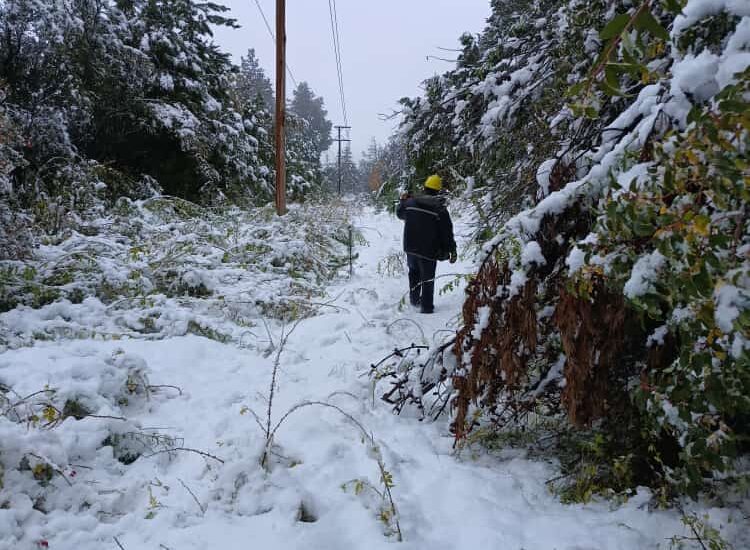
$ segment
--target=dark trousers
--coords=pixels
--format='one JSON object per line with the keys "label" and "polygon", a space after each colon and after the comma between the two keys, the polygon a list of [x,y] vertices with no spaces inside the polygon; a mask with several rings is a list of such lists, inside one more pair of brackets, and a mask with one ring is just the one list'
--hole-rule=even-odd
{"label": "dark trousers", "polygon": [[407,260],[410,291],[410,302],[414,305],[421,304],[422,310],[431,311],[434,309],[434,281],[436,270],[437,261],[425,259],[411,254],[407,254]]}

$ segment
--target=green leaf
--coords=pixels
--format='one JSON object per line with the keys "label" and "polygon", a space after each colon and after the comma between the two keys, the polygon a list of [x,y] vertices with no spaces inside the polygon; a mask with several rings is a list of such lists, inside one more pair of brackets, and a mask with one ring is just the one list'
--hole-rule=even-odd
{"label": "green leaf", "polygon": [[578,82],[567,89],[566,93],[566,97],[574,97],[581,93],[586,85],[586,81],[585,80]]}
{"label": "green leaf", "polygon": [[602,80],[597,85],[599,89],[609,97],[614,97],[622,95],[620,91],[616,88],[612,88],[606,81]]}
{"label": "green leaf", "polygon": [[636,236],[640,237],[644,237],[651,236],[655,230],[653,226],[650,222],[643,220],[637,219],[634,224],[633,229]]}
{"label": "green leaf", "polygon": [[598,110],[594,107],[590,105],[585,107],[584,112],[584,116],[590,119],[595,119],[597,118],[599,114]]}
{"label": "green leaf", "polygon": [[622,33],[630,20],[630,15],[626,14],[619,14],[609,21],[605,27],[600,31],[599,35],[602,40],[608,40]]}
{"label": "green leaf", "polygon": [[623,95],[619,88],[619,79],[621,71],[618,67],[611,64],[606,64],[604,71],[604,81],[608,89],[612,92],[610,95]]}
{"label": "green leaf", "polygon": [[632,41],[630,33],[625,33],[621,35],[621,41],[623,54],[627,53],[631,53],[631,58],[629,61],[625,55],[626,60],[630,63],[637,63],[637,57],[642,57],[642,52],[637,49],[637,45]]}
{"label": "green leaf", "polygon": [[666,41],[669,39],[669,35],[662,25],[658,22],[650,11],[648,9],[641,11],[634,21],[635,28],[641,31],[648,31],[653,36]]}
{"label": "green leaf", "polygon": [[688,114],[687,121],[690,124],[695,123],[699,123],[703,117],[700,107],[694,106]]}
{"label": "green leaf", "polygon": [[706,263],[703,263],[699,272],[694,278],[693,280],[698,291],[702,296],[707,297],[711,296],[714,288],[714,283],[706,267]]}
{"label": "green leaf", "polygon": [[745,113],[748,108],[748,103],[746,102],[735,100],[723,100],[720,105],[722,111],[726,111],[738,113]]}
{"label": "green leaf", "polygon": [[663,4],[666,9],[670,12],[676,14],[681,14],[683,7],[683,3],[679,0],[663,0],[662,4]]}

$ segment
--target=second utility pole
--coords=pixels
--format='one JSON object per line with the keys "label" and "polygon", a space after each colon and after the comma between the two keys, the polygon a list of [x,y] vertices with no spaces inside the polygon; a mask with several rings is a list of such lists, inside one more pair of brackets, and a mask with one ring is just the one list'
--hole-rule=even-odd
{"label": "second utility pole", "polygon": [[285,12],[285,0],[277,0],[276,5],[276,111],[275,130],[276,176],[276,204],[277,214],[281,216],[286,213],[286,174],[285,151],[285,71],[286,63],[285,59],[286,47]]}
{"label": "second utility pole", "polygon": [[351,126],[335,126],[338,132],[338,139],[334,140],[338,142],[338,194],[341,195],[342,174],[341,171],[341,142],[351,142],[351,139],[342,139],[341,134],[341,129],[351,129]]}

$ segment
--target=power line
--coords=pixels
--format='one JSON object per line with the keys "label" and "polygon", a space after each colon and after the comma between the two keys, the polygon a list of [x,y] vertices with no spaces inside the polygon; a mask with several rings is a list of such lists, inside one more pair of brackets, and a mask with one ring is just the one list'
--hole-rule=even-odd
{"label": "power line", "polygon": [[[255,0],[255,3],[261,15],[269,34],[274,42],[276,42],[276,36],[269,22],[259,1],[260,0]],[[288,64],[286,62],[285,66],[288,73],[295,86],[295,87],[299,86]]]}
{"label": "power line", "polygon": [[345,125],[348,125],[348,118],[346,104],[343,81],[343,74],[341,58],[341,50],[339,29],[336,5],[335,0],[328,0],[329,8],[329,12],[331,23],[331,28],[334,50],[339,88],[342,111]]}
{"label": "power line", "polygon": [[333,11],[335,23],[335,30],[338,53],[338,67],[341,93],[345,124],[348,124],[346,103],[344,91],[342,58],[341,51],[341,42],[339,30],[339,25],[338,21],[336,0],[333,0]]}
{"label": "power line", "polygon": [[338,63],[339,71],[340,89],[342,100],[344,119],[345,124],[348,124],[348,115],[345,95],[345,91],[343,77],[343,67],[341,49],[342,51],[337,11],[337,7],[336,0],[333,0],[333,7],[338,53]]}

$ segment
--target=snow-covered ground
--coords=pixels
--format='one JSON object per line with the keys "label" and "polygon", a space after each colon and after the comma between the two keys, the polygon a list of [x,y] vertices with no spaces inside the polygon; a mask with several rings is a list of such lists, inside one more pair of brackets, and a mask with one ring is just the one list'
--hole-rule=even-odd
{"label": "snow-covered ground", "polygon": [[[436,314],[427,317],[401,303],[407,289],[406,277],[389,258],[401,250],[401,223],[392,216],[367,209],[355,222],[370,243],[361,247],[352,278],[342,277],[331,285],[318,314],[293,328],[276,322],[259,323],[241,345],[222,343],[193,335],[154,340],[63,340],[8,350],[0,355],[0,382],[24,396],[48,386],[57,388],[59,396],[101,395],[101,402],[84,404],[98,415],[128,418],[69,418],[51,430],[29,429],[9,460],[25,458],[27,469],[6,471],[0,495],[0,548],[107,549],[364,549],[391,548],[398,544],[387,504],[375,493],[384,489],[379,462],[389,473],[405,549],[614,549],[669,548],[672,535],[690,535],[675,511],[649,511],[650,494],[644,489],[619,508],[605,501],[586,505],[562,505],[544,483],[557,474],[554,465],[509,455],[455,456],[445,422],[427,423],[407,415],[397,416],[373,394],[368,368],[398,346],[441,340],[456,323],[464,295],[460,287],[436,298]],[[272,427],[294,406],[307,401],[326,402],[341,410],[314,404],[296,410],[278,427],[268,468],[261,465],[270,382],[283,332],[286,336],[273,400]],[[745,528],[719,509],[705,511],[732,540]],[[441,263],[437,274],[462,273],[470,265]],[[11,436],[12,422],[0,422],[0,441]],[[120,458],[129,453],[140,456],[129,465],[113,457],[115,447]],[[363,435],[361,426],[373,435],[376,446]]]}

